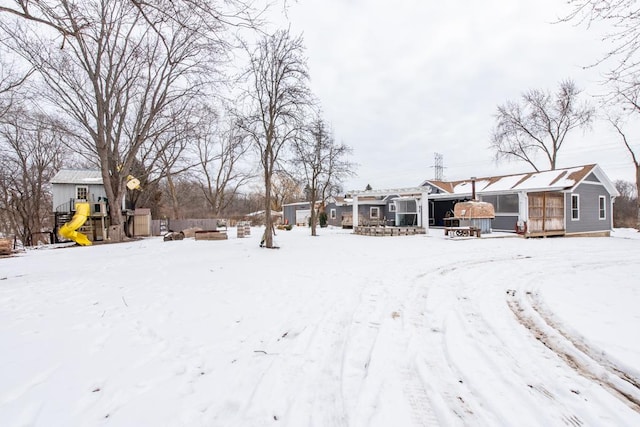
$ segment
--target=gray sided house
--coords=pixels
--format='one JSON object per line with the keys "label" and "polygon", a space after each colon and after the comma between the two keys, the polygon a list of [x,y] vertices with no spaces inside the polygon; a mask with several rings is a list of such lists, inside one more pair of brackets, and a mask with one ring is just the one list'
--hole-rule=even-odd
{"label": "gray sided house", "polygon": [[492,224],[492,230],[497,231],[517,232],[528,237],[559,235],[609,235],[613,225],[612,219],[613,201],[619,194],[610,180],[597,164],[530,173],[480,178],[458,181],[445,181],[427,180],[421,185],[429,185],[433,192],[429,195],[430,223],[434,226],[444,226],[444,219],[449,216],[456,202],[474,198],[493,204],[496,216]]}
{"label": "gray sided house", "polygon": [[[418,217],[420,210],[419,199],[414,196],[409,197],[400,190],[391,190],[387,191],[364,191],[357,194],[357,208],[358,216],[357,223],[362,226],[376,226],[380,225],[393,226],[415,226],[422,225]],[[353,227],[353,211],[354,198],[349,196],[343,197],[336,196],[330,198],[326,201],[324,209],[327,215],[329,225],[347,228]],[[310,202],[298,202],[283,205],[284,221],[290,224],[303,225],[308,225],[310,214]]]}
{"label": "gray sided house", "polygon": [[[361,198],[358,206],[359,220],[359,224],[384,224],[388,217],[390,201],[383,197],[372,197]],[[332,226],[341,226],[347,228],[352,227],[353,219],[353,199],[349,197],[331,197],[326,201],[324,209],[327,215],[328,224]],[[283,205],[283,219],[285,223],[305,226],[309,224],[310,212],[310,202],[298,202]]]}

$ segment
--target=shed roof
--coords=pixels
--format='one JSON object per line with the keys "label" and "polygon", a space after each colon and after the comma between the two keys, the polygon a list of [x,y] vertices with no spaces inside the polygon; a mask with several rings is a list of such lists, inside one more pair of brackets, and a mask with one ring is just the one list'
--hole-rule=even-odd
{"label": "shed roof", "polygon": [[96,184],[101,185],[103,184],[102,175],[100,170],[92,170],[70,169],[61,169],[51,180],[51,184]]}

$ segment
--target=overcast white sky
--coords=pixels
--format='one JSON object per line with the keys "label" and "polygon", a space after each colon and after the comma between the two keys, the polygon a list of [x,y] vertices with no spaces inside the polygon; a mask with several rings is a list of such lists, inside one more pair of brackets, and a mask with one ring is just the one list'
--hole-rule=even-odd
{"label": "overcast white sky", "polygon": [[[300,0],[291,4],[287,14],[293,33],[303,33],[310,67],[312,89],[319,98],[327,121],[332,124],[336,138],[354,148],[353,160],[358,164],[358,176],[345,182],[345,190],[362,189],[368,184],[378,189],[413,186],[434,175],[434,152],[444,154],[445,179],[459,179],[531,170],[525,163],[495,163],[489,145],[496,107],[508,100],[518,100],[523,91],[534,88],[554,90],[562,79],[571,78],[589,94],[602,93],[600,69],[582,69],[599,58],[605,49],[596,31],[568,24],[552,24],[566,9],[563,1],[466,0],[448,1],[403,0]],[[629,155],[605,123],[600,120],[592,131],[571,133],[560,155],[560,167],[599,163],[611,179],[634,180],[633,168]],[[275,21],[285,22],[287,18],[280,16]]]}

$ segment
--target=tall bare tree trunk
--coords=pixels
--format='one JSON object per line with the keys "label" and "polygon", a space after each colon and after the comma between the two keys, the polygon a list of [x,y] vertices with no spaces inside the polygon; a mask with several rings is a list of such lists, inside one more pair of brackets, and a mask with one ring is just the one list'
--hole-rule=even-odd
{"label": "tall bare tree trunk", "polygon": [[264,211],[265,213],[265,238],[264,243],[267,248],[273,248],[273,232],[274,226],[272,217],[271,212],[271,188],[272,166],[267,166],[272,163],[270,159],[269,153],[265,153],[267,158],[265,164],[267,165],[264,172],[265,184],[265,207]]}
{"label": "tall bare tree trunk", "polygon": [[303,55],[302,37],[292,38],[287,29],[264,38],[252,52],[247,49],[250,56],[250,64],[249,73],[252,79],[251,88],[245,94],[250,109],[247,115],[239,119],[238,125],[249,137],[253,145],[259,152],[264,173],[265,197],[265,222],[266,228],[265,243],[268,248],[273,247],[273,221],[271,217],[272,201],[272,179],[280,156],[293,141],[303,122],[305,111],[311,104],[311,96],[307,86],[308,76],[306,61]]}

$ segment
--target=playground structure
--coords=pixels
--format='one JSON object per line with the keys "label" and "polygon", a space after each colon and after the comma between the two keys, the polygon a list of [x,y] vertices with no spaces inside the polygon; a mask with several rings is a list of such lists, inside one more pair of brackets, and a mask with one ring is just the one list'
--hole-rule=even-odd
{"label": "playground structure", "polygon": [[58,232],[61,237],[71,240],[83,246],[91,245],[92,243],[88,238],[86,234],[76,231],[84,225],[91,212],[90,204],[86,202],[80,202],[75,204],[75,213],[71,220],[60,227]]}
{"label": "playground structure", "polygon": [[109,222],[107,214],[107,202],[103,200],[96,202],[89,202],[82,200],[71,200],[66,204],[67,208],[62,208],[54,213],[55,221],[55,236],[58,241],[70,240],[84,246],[88,246],[97,241],[101,241],[107,238]]}
{"label": "playground structure", "polygon": [[[136,208],[134,203],[126,199],[126,195],[120,200],[114,201],[108,200],[101,171],[93,169],[61,169],[51,180],[52,187],[53,225],[52,230],[46,233],[50,236],[51,243],[65,242],[70,240],[83,245],[87,245],[101,241],[120,241],[125,237],[145,237],[151,235],[151,211],[147,208]],[[140,180],[132,175],[127,175],[126,180],[127,192],[143,190]],[[116,203],[121,205],[122,216],[112,224],[110,218],[111,207]]]}

